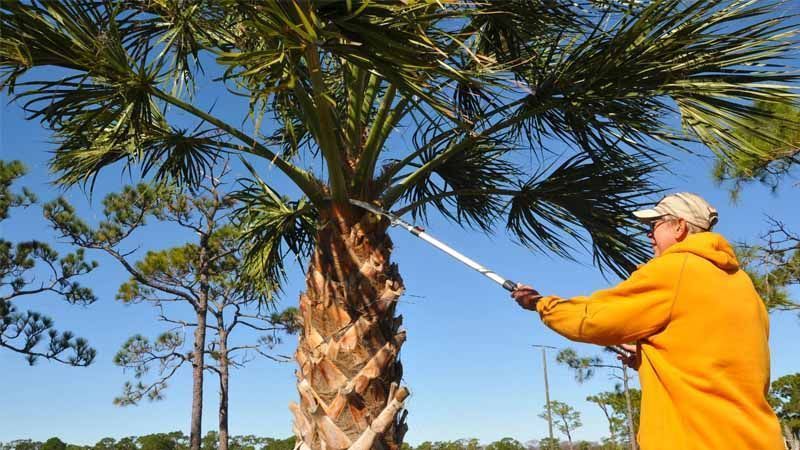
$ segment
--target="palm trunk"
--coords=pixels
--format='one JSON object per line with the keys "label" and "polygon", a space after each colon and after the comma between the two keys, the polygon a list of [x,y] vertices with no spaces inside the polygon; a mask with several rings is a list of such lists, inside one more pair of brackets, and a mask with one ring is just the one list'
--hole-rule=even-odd
{"label": "palm trunk", "polygon": [[217,322],[219,327],[219,350],[220,354],[219,361],[219,387],[220,391],[219,408],[219,445],[218,450],[228,450],[229,438],[228,428],[229,378],[229,369],[228,348],[227,344],[228,334],[225,328],[221,311]]}
{"label": "palm trunk", "polygon": [[296,448],[306,450],[367,449],[396,450],[400,448],[406,429],[403,402],[409,392],[403,388],[397,388],[402,377],[402,367],[398,359],[400,348],[405,339],[405,331],[400,329],[402,317],[395,317],[396,303],[404,288],[396,266],[390,262],[392,244],[386,232],[387,222],[368,215],[354,218],[335,210],[320,219],[325,225],[317,234],[317,245],[307,272],[307,288],[300,298],[302,325],[296,357],[299,367],[296,373],[301,403],[290,404],[294,419],[294,431],[297,438]]}
{"label": "palm trunk", "polygon": [[201,446],[202,432],[201,426],[202,418],[203,396],[204,356],[204,351],[206,335],[206,323],[207,311],[205,302],[204,300],[196,311],[196,316],[197,324],[194,334],[194,340],[192,356],[193,380],[192,405],[190,431],[190,450],[200,450]]}
{"label": "palm trunk", "polygon": [[623,363],[623,381],[625,398],[626,402],[627,416],[628,432],[629,430],[630,448],[632,450],[637,450],[636,433],[634,425],[633,416],[633,410],[630,395],[628,381],[629,380],[628,375],[627,369]]}

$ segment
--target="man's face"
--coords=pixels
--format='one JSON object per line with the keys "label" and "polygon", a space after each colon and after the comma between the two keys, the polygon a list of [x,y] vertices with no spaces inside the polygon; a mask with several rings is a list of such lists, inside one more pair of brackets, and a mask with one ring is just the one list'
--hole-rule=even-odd
{"label": "man's face", "polygon": [[669,218],[667,219],[657,219],[650,223],[650,231],[648,232],[655,258],[664,253],[668,248],[684,239],[688,230],[684,219],[675,219]]}

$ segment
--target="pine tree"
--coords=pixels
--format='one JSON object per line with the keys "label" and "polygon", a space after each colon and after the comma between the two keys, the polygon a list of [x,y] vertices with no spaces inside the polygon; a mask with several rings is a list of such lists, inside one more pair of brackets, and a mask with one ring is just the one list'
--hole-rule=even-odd
{"label": "pine tree", "polygon": [[[25,298],[42,294],[54,294],[70,304],[87,305],[97,300],[92,291],[73,280],[90,272],[97,267],[97,262],[86,262],[82,250],[62,256],[47,243],[35,240],[13,243],[0,236],[0,348],[24,355],[31,366],[40,358],[75,366],[87,366],[93,362],[96,352],[84,338],[75,338],[73,333],[68,331],[60,333],[55,330],[51,318],[34,311],[19,312],[19,305]],[[25,174],[25,167],[18,161],[5,162],[0,160],[0,226],[10,218],[13,208],[28,208],[36,203],[36,196],[25,187],[18,193],[12,190],[12,184]]]}
{"label": "pine tree", "polygon": [[[136,382],[125,382],[122,395],[114,400],[117,405],[135,405],[143,399],[158,400],[162,398],[168,382],[184,364],[192,366],[193,394],[190,433],[190,449],[200,448],[204,372],[211,371],[219,378],[219,450],[227,450],[229,439],[228,426],[230,369],[243,366],[257,354],[285,362],[289,357],[278,357],[271,352],[283,333],[296,331],[296,311],[292,308],[278,313],[273,307],[274,286],[244,274],[240,231],[233,217],[236,200],[223,192],[225,173],[217,177],[211,175],[209,183],[196,192],[188,192],[163,184],[128,187],[104,197],[104,219],[94,228],[76,216],[74,207],[62,198],[45,205],[46,216],[55,228],[76,245],[89,250],[102,251],[118,261],[132,277],[118,289],[117,299],[127,304],[145,303],[157,308],[158,319],[170,328],[152,340],[137,334],[126,341],[114,358],[114,363],[133,373]],[[134,232],[143,227],[151,220],[174,225],[196,240],[166,248],[149,250],[140,260],[134,262],[125,248]],[[254,330],[259,334],[251,343],[233,344],[230,338],[232,332],[239,329]],[[177,304],[189,305],[194,314],[190,320],[175,314]],[[191,334],[191,351],[183,351],[187,334]],[[147,377],[154,366],[159,374],[151,380]]]}

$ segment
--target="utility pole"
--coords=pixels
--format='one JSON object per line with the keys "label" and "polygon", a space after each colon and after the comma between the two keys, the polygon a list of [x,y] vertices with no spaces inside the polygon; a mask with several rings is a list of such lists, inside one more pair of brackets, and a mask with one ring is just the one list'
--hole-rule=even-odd
{"label": "utility pole", "polygon": [[546,356],[546,349],[556,349],[556,347],[543,345],[532,345],[532,347],[541,348],[542,353],[542,357],[544,376],[544,380],[546,400],[546,407],[547,411],[548,425],[549,437],[552,443],[554,441],[553,428],[550,397],[549,394],[549,388],[547,371]]}
{"label": "utility pole", "polygon": [[630,444],[631,450],[637,450],[636,434],[633,419],[633,411],[629,387],[629,379],[626,365],[623,362],[622,366],[625,400],[626,400],[627,420]]}

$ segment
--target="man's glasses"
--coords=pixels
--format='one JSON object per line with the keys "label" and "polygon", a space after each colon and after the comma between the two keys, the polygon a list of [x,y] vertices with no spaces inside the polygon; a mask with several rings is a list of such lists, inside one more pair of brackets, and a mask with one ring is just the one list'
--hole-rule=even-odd
{"label": "man's glasses", "polygon": [[649,223],[649,226],[648,235],[653,235],[657,227],[661,224],[667,221],[668,220],[662,219],[658,219],[660,220],[655,220]]}

